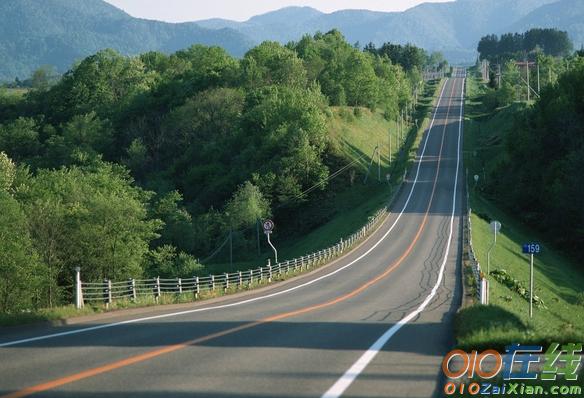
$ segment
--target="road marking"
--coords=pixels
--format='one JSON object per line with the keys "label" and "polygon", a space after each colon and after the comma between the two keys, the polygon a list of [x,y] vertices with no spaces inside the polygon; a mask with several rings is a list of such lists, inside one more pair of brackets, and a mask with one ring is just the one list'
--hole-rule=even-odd
{"label": "road marking", "polygon": [[252,298],[232,303],[176,312],[153,316],[139,318],[67,331],[6,342],[0,344],[0,348],[18,345],[33,342],[88,332],[146,321],[154,320],[196,313],[222,309],[243,305],[267,299],[286,294],[313,284],[330,277],[350,267],[364,258],[378,246],[392,231],[400,219],[408,205],[418,182],[418,177],[421,165],[425,155],[427,141],[434,124],[438,108],[444,92],[448,78],[442,87],[434,114],[426,136],[420,159],[418,163],[416,174],[413,184],[405,203],[396,219],[389,229],[373,246],[360,256],[346,265],[326,274],[294,287],[262,296]]}
{"label": "road marking", "polygon": [[[465,80],[463,77],[459,121],[457,155],[457,164],[454,182],[453,202],[451,215],[449,236],[443,261],[440,268],[438,278],[431,292],[416,310],[406,316],[386,331],[337,381],[328,391],[323,394],[321,398],[339,398],[344,393],[394,335],[406,324],[422,312],[434,297],[442,281],[452,239],[454,219],[456,206],[456,200],[460,163],[460,150],[462,126],[462,121],[464,97],[464,86]],[[451,110],[449,105],[448,113]]]}
{"label": "road marking", "polygon": [[[1,397],[0,398],[22,398],[36,393],[45,391],[101,374],[138,363],[191,346],[263,324],[287,318],[333,305],[346,300],[356,295],[394,271],[409,254],[418,240],[426,224],[437,184],[440,168],[440,161],[438,161],[433,187],[424,218],[412,242],[404,254],[389,267],[385,272],[349,293],[327,302],[290,312],[279,314],[222,331],[174,345],[168,346],[133,356],[98,367],[23,389]],[[422,153],[425,153],[426,146],[434,121],[434,114],[425,142]],[[439,159],[441,159],[446,125],[444,126]],[[418,165],[415,182],[419,174],[420,166]],[[441,100],[446,82],[441,91],[440,98]],[[406,208],[407,204],[402,210],[401,215]],[[452,91],[449,102],[450,107]],[[411,196],[412,188],[408,200]]]}

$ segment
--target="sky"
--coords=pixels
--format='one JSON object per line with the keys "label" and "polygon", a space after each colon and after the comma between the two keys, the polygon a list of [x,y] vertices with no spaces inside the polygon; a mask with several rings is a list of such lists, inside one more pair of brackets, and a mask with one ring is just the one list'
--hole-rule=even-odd
{"label": "sky", "polygon": [[443,2],[452,0],[321,0],[304,0],[298,1],[280,0],[173,0],[105,0],[135,17],[173,22],[193,21],[212,18],[222,18],[240,21],[244,21],[253,16],[288,6],[310,6],[324,12],[330,12],[342,9],[366,9],[378,11],[402,11],[424,2]]}

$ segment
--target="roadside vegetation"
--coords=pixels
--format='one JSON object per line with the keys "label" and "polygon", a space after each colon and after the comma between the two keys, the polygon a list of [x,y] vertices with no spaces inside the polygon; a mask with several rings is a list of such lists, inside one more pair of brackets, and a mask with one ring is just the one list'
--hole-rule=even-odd
{"label": "roadside vegetation", "polygon": [[[543,88],[540,99],[529,105],[515,101],[493,108],[487,98],[497,94],[488,84],[481,82],[475,68],[468,76],[465,129],[465,165],[468,169],[468,180],[474,248],[483,272],[487,273],[487,252],[494,238],[489,223],[493,220],[501,221],[502,228],[491,256],[490,275],[490,306],[473,305],[458,312],[455,325],[457,345],[467,350],[494,348],[501,350],[510,343],[584,342],[584,270],[576,255],[582,243],[584,215],[583,174],[575,169],[584,159],[582,122],[584,118],[581,100],[584,89],[584,59],[577,57],[570,57],[571,67],[559,75],[558,81]],[[540,241],[543,246],[542,253],[535,256],[534,317],[529,319],[529,258],[521,253],[523,242]],[[478,184],[474,183],[473,175],[479,175]]]}
{"label": "roadside vegetation", "polygon": [[[257,224],[262,218],[273,217],[277,225],[274,237],[286,258],[334,242],[363,224],[388,196],[388,132],[392,131],[394,161],[398,156],[397,121],[402,114],[409,118],[408,129],[421,122],[436,86],[423,86],[420,70],[425,67],[446,67],[419,49],[411,56],[401,50],[399,59],[353,47],[336,31],[307,37],[286,46],[266,41],[237,60],[218,47],[194,46],[171,55],[148,53],[129,58],[107,49],[85,59],[55,82],[49,72],[35,74],[30,90],[17,92],[9,88],[0,92],[0,274],[0,313],[9,314],[29,313],[71,303],[74,268],[80,266],[84,282],[159,276],[205,275],[224,268],[229,259],[228,241],[233,243],[234,261],[229,268],[255,266],[271,254],[263,243],[257,248]],[[363,183],[378,142],[383,182],[378,181],[376,163],[371,169],[367,184]],[[333,223],[322,239],[306,239],[312,231]],[[426,102],[412,115],[414,96]],[[392,173],[392,183],[398,182],[398,173]]]}
{"label": "roadside vegetation", "polygon": [[[389,184],[385,181],[377,182],[377,168],[371,171],[371,179],[373,183],[365,185],[361,174],[354,174],[358,179],[352,186],[331,197],[335,213],[330,221],[316,228],[305,236],[287,241],[279,248],[286,258],[297,257],[333,244],[338,241],[337,237],[349,235],[362,226],[364,222],[382,207],[388,205],[399,186],[404,171],[411,166],[424,131],[429,125],[432,108],[437,99],[440,81],[431,81],[426,84],[424,94],[420,99],[414,117],[419,126],[413,125],[405,133],[407,141],[392,154],[392,163],[388,163],[389,157],[381,157],[382,178],[387,172],[393,174]],[[157,301],[151,296],[139,297],[135,300],[116,300],[108,308],[103,304],[87,305],[79,312],[73,305],[57,306],[31,311],[0,313],[0,325],[6,326],[45,321],[58,323],[69,318],[122,309],[167,304],[177,304],[217,297],[238,292],[242,290],[233,287],[226,291],[219,289],[202,293],[196,298],[192,292],[180,294],[163,293]],[[339,108],[332,110],[328,125],[331,139],[351,144],[352,152],[346,156],[354,161],[369,161],[370,156],[364,157],[355,152],[354,147],[364,152],[375,148],[370,141],[356,138],[366,136],[380,140],[387,139],[387,145],[383,150],[389,150],[388,127],[392,135],[392,140],[399,140],[397,126],[384,119],[380,112],[373,113],[364,109],[358,118],[346,115],[352,108]],[[212,264],[205,269],[216,274],[255,267],[265,259],[259,256],[255,261],[245,262]],[[301,271],[279,275],[274,281],[283,280],[298,275]],[[247,290],[265,285],[269,282],[265,280],[242,287]],[[174,269],[160,268],[157,272],[163,272],[163,276],[171,277]]]}

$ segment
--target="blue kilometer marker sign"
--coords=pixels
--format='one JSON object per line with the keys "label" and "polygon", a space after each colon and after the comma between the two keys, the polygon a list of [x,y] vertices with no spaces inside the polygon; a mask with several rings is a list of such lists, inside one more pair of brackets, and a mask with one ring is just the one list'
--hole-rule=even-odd
{"label": "blue kilometer marker sign", "polygon": [[537,242],[532,242],[528,243],[523,243],[522,248],[523,253],[528,254],[530,258],[530,287],[529,291],[530,295],[529,304],[529,317],[532,318],[533,316],[533,307],[534,285],[534,255],[540,253],[541,249],[541,245]]}
{"label": "blue kilometer marker sign", "polygon": [[523,244],[523,253],[528,254],[539,254],[541,250],[541,248],[540,244],[535,242],[530,242],[532,243],[527,243]]}

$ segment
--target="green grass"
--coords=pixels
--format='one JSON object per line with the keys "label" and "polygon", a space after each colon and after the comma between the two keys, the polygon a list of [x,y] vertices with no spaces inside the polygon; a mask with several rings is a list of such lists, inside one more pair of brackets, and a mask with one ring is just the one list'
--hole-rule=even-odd
{"label": "green grass", "polygon": [[[524,226],[481,194],[481,185],[485,176],[502,155],[502,138],[509,127],[517,110],[524,105],[516,103],[488,114],[481,105],[480,98],[483,91],[476,80],[470,78],[468,82],[465,128],[465,165],[468,169],[469,180],[470,206],[473,212],[471,219],[473,231],[472,237],[476,255],[485,273],[487,266],[487,251],[493,239],[488,222],[496,219],[502,223],[501,233],[498,237],[496,247],[491,254],[490,270],[502,269],[525,286],[529,287],[529,269],[527,256],[521,254],[521,243],[538,240],[544,245],[542,254],[536,256],[534,266],[535,294],[543,300],[546,308],[534,306],[534,315],[531,320],[528,315],[528,301],[516,292],[491,277],[490,282],[490,307],[477,305],[461,310],[458,315],[455,327],[458,346],[467,349],[494,347],[501,349],[508,343],[520,343],[579,342],[584,341],[584,275],[571,260],[546,243],[545,238]],[[472,177],[475,173],[481,177],[476,188]]]}
{"label": "green grass", "polygon": [[29,92],[29,89],[23,88],[10,88],[12,89],[7,89],[8,94],[9,94],[20,97],[24,96],[25,94]]}
{"label": "green grass", "polygon": [[61,320],[80,316],[93,314],[99,311],[97,308],[87,307],[81,310],[77,310],[74,305],[69,305],[47,309],[43,309],[32,312],[8,313],[0,313],[0,326],[12,326],[43,322],[57,322]]}
{"label": "green grass", "polygon": [[22,98],[25,94],[29,92],[29,89],[23,88],[10,88],[0,87],[0,96],[6,96],[18,98]]}

